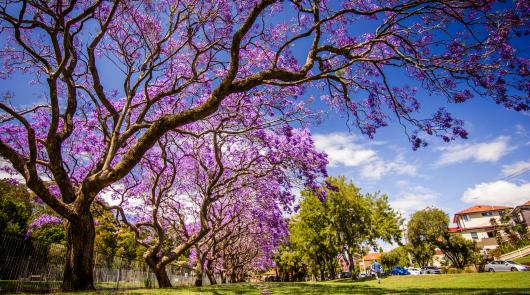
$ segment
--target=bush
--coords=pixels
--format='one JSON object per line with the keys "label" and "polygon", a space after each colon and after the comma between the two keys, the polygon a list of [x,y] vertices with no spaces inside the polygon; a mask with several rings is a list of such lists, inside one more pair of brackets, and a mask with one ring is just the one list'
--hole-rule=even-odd
{"label": "bush", "polygon": [[445,274],[456,274],[463,273],[464,271],[464,270],[453,268],[442,268],[442,273]]}
{"label": "bush", "polygon": [[467,267],[463,269],[459,269],[450,267],[443,267],[441,268],[441,272],[444,274],[454,274],[469,273],[473,273],[477,272],[476,268],[473,266],[467,266]]}

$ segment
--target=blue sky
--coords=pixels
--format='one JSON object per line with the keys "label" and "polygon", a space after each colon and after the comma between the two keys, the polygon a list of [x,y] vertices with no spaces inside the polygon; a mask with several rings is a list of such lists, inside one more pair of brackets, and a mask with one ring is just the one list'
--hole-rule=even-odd
{"label": "blue sky", "polygon": [[[469,133],[469,139],[446,143],[433,137],[427,138],[429,145],[416,151],[412,150],[411,145],[401,126],[394,121],[390,126],[378,130],[373,141],[354,128],[348,127],[345,116],[329,110],[323,122],[310,128],[319,149],[327,153],[330,161],[329,175],[345,175],[366,192],[380,191],[388,195],[393,206],[403,212],[405,217],[427,206],[434,206],[442,209],[451,216],[457,211],[479,204],[505,205],[514,206],[530,200],[530,112],[520,113],[506,109],[496,104],[491,98],[477,96],[463,104],[448,104],[446,98],[427,93],[417,81],[410,80],[401,69],[385,69],[390,85],[400,87],[407,85],[418,88],[418,98],[422,106],[420,112],[414,115],[418,118],[429,118],[440,107],[444,107],[455,117],[465,121],[465,128]],[[305,60],[306,50],[310,45],[310,38],[300,39],[292,51],[301,63]],[[530,57],[530,48],[527,38],[520,38],[511,43],[521,56]],[[371,32],[378,21],[368,20],[351,27],[350,31],[356,33]],[[327,108],[317,100],[314,107],[320,110]],[[308,94],[320,95],[310,90]]]}
{"label": "blue sky", "polygon": [[468,103],[456,105],[446,105],[451,112],[465,121],[465,125],[470,134],[469,139],[446,143],[431,137],[429,146],[413,151],[402,129],[396,124],[379,130],[373,141],[356,130],[349,131],[345,124],[346,120],[335,113],[329,113],[322,124],[311,127],[318,148],[328,153],[330,162],[329,173],[333,175],[345,175],[366,192],[380,191],[388,194],[393,206],[407,215],[426,206],[435,206],[442,209],[451,215],[455,212],[476,204],[516,205],[530,199],[530,115],[507,110],[486,98],[478,97]]}

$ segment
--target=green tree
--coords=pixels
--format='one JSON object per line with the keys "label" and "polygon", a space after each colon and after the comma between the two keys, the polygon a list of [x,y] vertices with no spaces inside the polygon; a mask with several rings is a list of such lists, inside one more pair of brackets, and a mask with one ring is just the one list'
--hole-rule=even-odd
{"label": "green tree", "polygon": [[8,233],[23,235],[27,232],[32,209],[29,193],[23,185],[17,185],[3,179],[0,179],[0,231]]}
{"label": "green tree", "polygon": [[446,234],[442,240],[439,244],[439,247],[447,258],[456,268],[463,269],[467,265],[475,261],[478,253],[475,243],[471,241],[467,240],[462,237],[458,235]]}
{"label": "green tree", "polygon": [[383,253],[381,257],[381,262],[383,266],[387,269],[391,269],[395,266],[405,266],[410,264],[409,257],[408,258],[409,252],[406,246],[400,246],[390,251]]}
{"label": "green tree", "polygon": [[435,253],[435,249],[434,248],[430,243],[426,242],[419,242],[421,243],[412,244],[412,243],[407,245],[408,250],[412,257],[415,263],[419,265],[421,267],[426,266],[431,262],[433,257]]}
{"label": "green tree", "polygon": [[95,246],[94,251],[99,254],[103,255],[105,261],[109,266],[116,261],[115,256],[121,257],[118,259],[125,259],[125,261],[121,261],[121,263],[128,263],[133,260],[143,260],[142,256],[146,248],[136,243],[134,233],[123,227],[117,222],[115,216],[109,211],[105,210],[97,204],[94,204],[94,218],[97,224],[95,228],[96,229]]}
{"label": "green tree", "polygon": [[400,244],[402,219],[396,211],[392,209],[388,202],[388,197],[379,193],[371,194],[362,194],[360,190],[351,181],[347,182],[344,176],[338,177],[330,177],[326,180],[334,189],[327,190],[327,196],[326,203],[328,207],[328,217],[332,224],[338,240],[343,249],[344,258],[348,263],[351,273],[355,272],[355,256],[366,254],[365,248],[379,249],[377,242],[381,240],[387,242],[396,242]]}
{"label": "green tree", "polygon": [[[46,205],[42,203],[33,203],[33,210],[31,218],[30,231],[30,237],[33,239],[50,244],[52,243],[57,244],[61,244],[66,245],[66,231],[64,224],[61,220],[60,216],[52,210]],[[41,218],[48,216],[47,221],[45,221]]]}
{"label": "green tree", "polygon": [[300,206],[300,210],[298,214],[292,218],[290,225],[291,241],[295,249],[301,253],[304,262],[315,277],[319,276],[322,281],[326,274],[334,277],[338,264],[337,257],[340,250],[336,233],[328,216],[326,203],[322,202],[316,195],[308,191],[303,191],[302,194],[303,199]]}
{"label": "green tree", "polygon": [[282,281],[303,281],[306,275],[306,265],[304,264],[302,255],[300,251],[296,251],[289,243],[285,243],[280,245],[277,250],[273,258],[274,263],[275,262],[278,272],[282,279]]}
{"label": "green tree", "polygon": [[47,224],[37,227],[31,227],[31,238],[43,242],[50,244],[61,244],[66,245],[66,231],[63,224],[58,224],[55,223],[51,224]]}
{"label": "green tree", "polygon": [[[411,218],[408,225],[408,237],[412,248],[423,254],[432,253],[433,255],[436,247],[442,251],[447,259],[451,262],[454,267],[461,269],[474,260],[476,249],[474,243],[466,240],[461,237],[450,233],[448,229],[449,225],[449,218],[447,214],[439,209],[429,207],[415,212]],[[417,262],[424,267],[425,260]]]}
{"label": "green tree", "polygon": [[365,254],[371,249],[380,249],[378,242],[383,241],[400,243],[402,219],[399,214],[389,205],[387,196],[379,193],[371,194],[363,194],[351,181],[347,182],[345,177],[328,177],[326,181],[326,198],[322,201],[313,192],[303,191],[300,212],[292,218],[290,226],[291,234],[291,242],[295,251],[300,251],[304,262],[312,274],[318,275],[322,278],[327,274],[333,277],[338,266],[338,258],[340,254],[348,264],[350,271],[355,274],[355,258]]}

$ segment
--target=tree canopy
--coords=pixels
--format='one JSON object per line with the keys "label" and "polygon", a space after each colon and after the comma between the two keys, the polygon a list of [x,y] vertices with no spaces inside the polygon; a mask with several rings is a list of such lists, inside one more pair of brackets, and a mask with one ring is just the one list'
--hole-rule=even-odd
{"label": "tree canopy", "polygon": [[[131,177],[139,177],[139,166],[165,137],[201,137],[204,130],[197,130],[197,124],[215,115],[227,117],[235,113],[242,117],[230,132],[253,132],[255,127],[267,127],[279,121],[288,126],[311,116],[311,98],[306,92],[311,89],[330,108],[345,112],[352,119],[348,122],[371,139],[378,129],[395,121],[402,125],[414,149],[426,145],[425,136],[435,136],[447,141],[468,136],[462,121],[454,117],[442,107],[427,116],[420,113],[422,99],[413,85],[397,85],[390,74],[397,71],[430,93],[438,95],[453,103],[462,103],[476,96],[487,97],[510,110],[525,111],[529,109],[529,61],[516,47],[526,36],[530,14],[528,1],[455,0],[385,1],[278,0],[210,1],[199,0],[141,1],[29,1],[4,1],[0,6],[1,61],[0,78],[11,82],[21,77],[30,81],[29,87],[42,94],[23,102],[13,90],[5,92],[0,107],[0,155],[11,164],[5,170],[15,177],[23,177],[29,189],[65,220],[68,251],[64,272],[63,290],[93,289],[93,256],[95,232],[92,204],[108,190],[118,188]],[[323,160],[309,157],[301,159],[306,185],[314,191],[321,191],[316,180],[324,174],[314,163]],[[299,156],[312,149],[311,143],[301,147]],[[273,137],[265,131],[255,137]],[[289,144],[278,139],[278,144]],[[308,131],[304,136],[310,142]]]}
{"label": "tree canopy", "polygon": [[423,266],[431,259],[435,248],[441,249],[445,256],[454,267],[461,269],[475,260],[475,255],[477,251],[474,242],[467,240],[460,236],[449,233],[449,218],[447,214],[440,209],[428,207],[413,214],[408,224],[407,231],[408,238],[413,249],[412,254],[420,265]]}
{"label": "tree canopy", "polygon": [[14,184],[7,180],[0,179],[0,228],[2,232],[20,235],[24,235],[28,229],[32,212],[31,199],[30,195],[26,188],[22,185]]}
{"label": "tree canopy", "polygon": [[[302,192],[302,199],[299,213],[293,216],[290,225],[290,248],[285,249],[290,252],[298,250],[309,271],[315,276],[322,278],[326,276],[335,276],[340,260],[345,261],[351,272],[355,271],[354,267],[358,257],[367,254],[367,249],[378,249],[381,242],[401,242],[401,217],[388,203],[388,196],[379,193],[373,194],[368,193],[364,194],[350,181],[346,181],[346,177],[328,177],[326,181],[328,186],[325,200],[319,199],[317,194],[307,191]],[[280,252],[280,257],[284,255]]]}

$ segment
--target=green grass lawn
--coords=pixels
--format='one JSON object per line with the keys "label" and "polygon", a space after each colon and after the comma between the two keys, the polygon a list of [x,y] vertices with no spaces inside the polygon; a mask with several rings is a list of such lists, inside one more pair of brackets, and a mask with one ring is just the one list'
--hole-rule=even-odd
{"label": "green grass lawn", "polygon": [[182,287],[167,289],[136,289],[124,291],[101,290],[89,294],[124,294],[147,295],[153,294],[172,295],[199,295],[246,294],[256,295],[293,294],[309,294],[313,295],[324,294],[446,294],[530,294],[530,272],[500,273],[472,273],[456,274],[409,276],[397,276],[384,278],[379,286],[376,281],[353,282],[347,279],[324,282],[278,283],[248,283],[208,286],[198,288]]}
{"label": "green grass lawn", "polygon": [[521,264],[528,265],[530,265],[530,255],[527,256],[526,256],[519,258],[514,259],[512,260]]}
{"label": "green grass lawn", "polygon": [[152,289],[148,290],[142,289],[127,291],[127,294],[173,294],[177,295],[194,294],[206,294],[210,295],[225,294],[335,294],[465,294],[530,294],[530,272],[517,272],[513,273],[481,273],[411,276],[393,277],[384,278],[379,286],[376,281],[354,282],[347,280],[338,280],[327,282],[281,283],[269,283],[239,284],[215,286],[210,286],[199,288]]}

